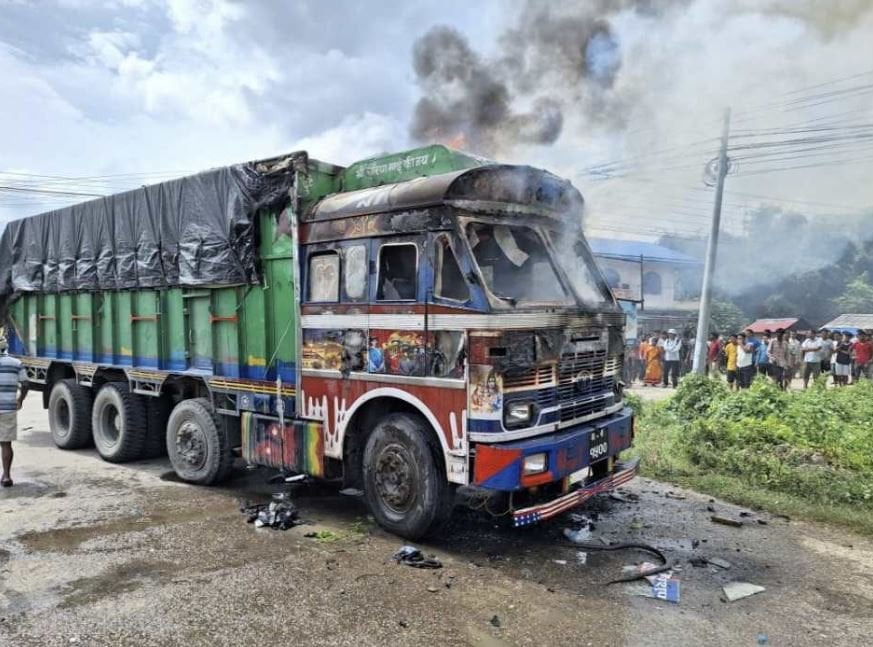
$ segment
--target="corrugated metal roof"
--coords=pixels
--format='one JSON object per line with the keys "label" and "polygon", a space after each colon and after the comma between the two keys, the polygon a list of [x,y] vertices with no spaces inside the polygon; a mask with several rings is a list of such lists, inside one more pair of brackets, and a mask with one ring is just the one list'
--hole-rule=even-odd
{"label": "corrugated metal roof", "polygon": [[863,330],[873,329],[873,314],[843,314],[821,327],[829,329],[840,328],[865,329]]}
{"label": "corrugated metal roof", "polygon": [[646,260],[687,264],[701,264],[700,260],[691,256],[655,243],[642,241],[602,238],[587,238],[595,256],[632,260],[638,261],[641,255]]}
{"label": "corrugated metal roof", "polygon": [[769,331],[774,332],[780,329],[788,330],[798,322],[799,318],[767,318],[763,319],[759,319],[746,327],[756,333],[762,333],[769,330]]}

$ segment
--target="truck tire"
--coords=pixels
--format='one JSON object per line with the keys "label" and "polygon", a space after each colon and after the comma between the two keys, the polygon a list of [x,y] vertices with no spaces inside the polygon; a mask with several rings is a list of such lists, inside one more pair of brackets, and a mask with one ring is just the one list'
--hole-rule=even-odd
{"label": "truck tire", "polygon": [[442,450],[432,438],[430,428],[421,417],[404,413],[394,413],[381,420],[367,439],[363,460],[364,488],[366,501],[377,522],[392,533],[411,540],[416,540],[435,532],[449,519],[454,503],[454,490],[448,482],[438,457]]}
{"label": "truck tire", "polygon": [[91,390],[76,383],[75,379],[65,379],[59,381],[54,385],[50,394],[48,410],[51,435],[56,446],[62,449],[77,449],[89,446],[92,442],[91,417],[93,398]]}
{"label": "truck tire", "polygon": [[146,397],[147,423],[147,434],[143,453],[143,457],[147,459],[162,457],[167,455],[166,441],[168,420],[173,407],[169,397]]}
{"label": "truck tire", "polygon": [[117,463],[132,461],[142,457],[147,433],[147,424],[146,407],[142,397],[131,393],[127,384],[120,382],[111,382],[102,386],[94,400],[92,416],[92,428],[95,447],[102,458],[107,461]]}
{"label": "truck tire", "polygon": [[216,483],[226,479],[232,469],[233,461],[230,444],[219,416],[215,411],[209,399],[200,398],[180,401],[174,408],[168,421],[166,433],[166,445],[169,458],[173,468],[180,479],[190,483],[205,485]]}

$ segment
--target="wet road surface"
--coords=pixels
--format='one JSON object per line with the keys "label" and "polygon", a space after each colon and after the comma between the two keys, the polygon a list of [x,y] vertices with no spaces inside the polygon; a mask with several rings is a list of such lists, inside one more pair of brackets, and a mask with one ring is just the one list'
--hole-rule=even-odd
{"label": "wet road surface", "polygon": [[[622,567],[651,559],[638,552],[581,552],[563,537],[562,529],[580,527],[567,516],[535,528],[515,531],[483,511],[460,510],[442,536],[419,546],[442,561],[443,569],[428,571],[395,564],[390,557],[404,542],[373,525],[361,500],[342,496],[330,485],[296,485],[292,497],[309,523],[284,532],[248,525],[239,510],[239,498],[265,502],[276,488],[265,483],[268,472],[240,470],[221,488],[198,488],[175,482],[164,459],[117,466],[102,462],[93,450],[65,452],[53,447],[37,396],[22,411],[13,489],[0,491],[0,645],[235,645],[258,644],[347,645],[754,645],[765,639],[768,645],[869,645],[873,622],[873,542],[834,528],[755,513],[641,478],[622,490],[624,501],[603,495],[581,511],[594,520],[593,540],[644,541],[663,549],[676,563],[682,599],[676,604],[639,596],[641,584],[605,584],[622,574]],[[722,585],[735,580],[762,585],[767,591],[732,603],[722,601]],[[710,520],[713,512],[745,522],[740,528],[717,525]],[[700,558],[725,559],[731,568],[690,564]]]}

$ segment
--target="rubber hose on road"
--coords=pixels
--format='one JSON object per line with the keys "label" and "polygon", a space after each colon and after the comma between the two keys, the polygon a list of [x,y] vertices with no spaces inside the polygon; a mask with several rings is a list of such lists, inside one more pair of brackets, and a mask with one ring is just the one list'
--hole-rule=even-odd
{"label": "rubber hose on road", "polygon": [[664,572],[672,569],[673,564],[661,551],[654,547],[646,544],[638,543],[619,543],[607,545],[591,542],[571,542],[573,546],[591,551],[608,551],[629,550],[633,549],[647,552],[655,556],[662,562],[661,566],[613,580],[606,583],[608,585],[619,583],[631,582]]}

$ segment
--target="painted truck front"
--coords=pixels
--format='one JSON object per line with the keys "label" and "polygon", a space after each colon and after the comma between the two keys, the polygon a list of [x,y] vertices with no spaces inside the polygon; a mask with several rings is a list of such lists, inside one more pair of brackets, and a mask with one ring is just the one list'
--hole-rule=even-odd
{"label": "painted truck front", "polygon": [[[617,456],[633,442],[633,416],[622,400],[623,316],[602,279],[581,232],[582,197],[569,183],[538,169],[496,164],[437,146],[338,167],[305,159],[284,209],[258,215],[259,283],[233,286],[20,295],[7,317],[14,350],[26,364],[33,386],[43,390],[55,441],[62,447],[82,445],[91,435],[105,459],[126,460],[167,450],[174,468],[184,480],[205,484],[226,477],[234,448],[248,463],[324,478],[336,478],[362,490],[376,519],[389,530],[413,539],[432,532],[449,516],[459,485],[505,495],[516,526],[547,519],[633,477],[637,465],[620,463]],[[105,408],[116,402],[123,425],[106,433]],[[94,410],[104,389],[127,391],[124,399]],[[127,451],[112,454],[112,435]]]}

